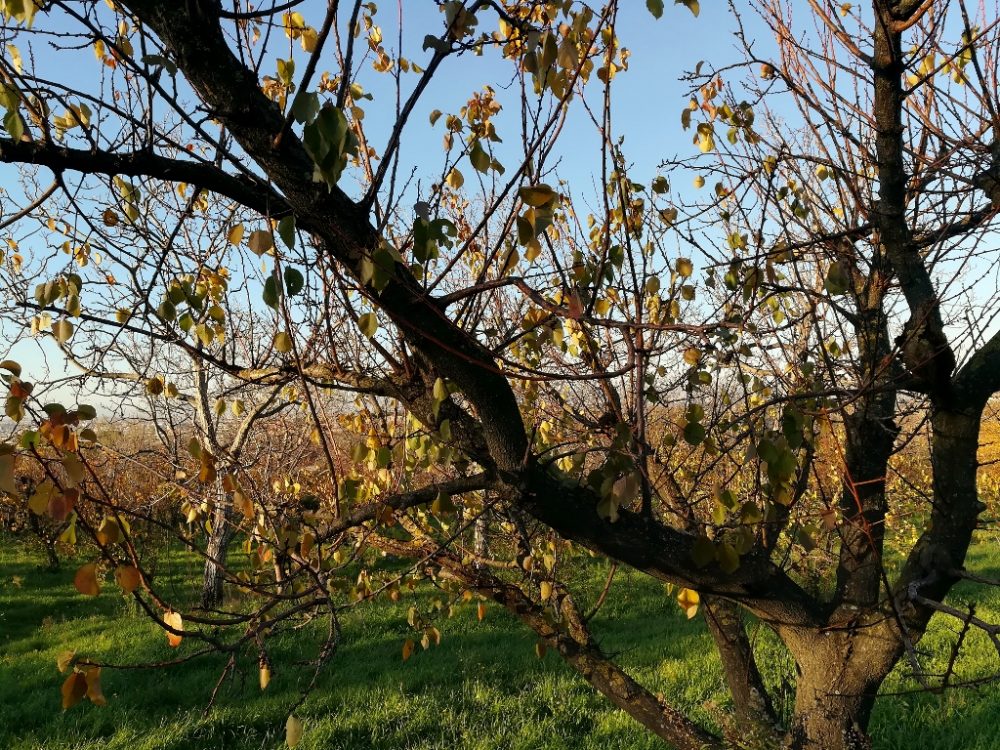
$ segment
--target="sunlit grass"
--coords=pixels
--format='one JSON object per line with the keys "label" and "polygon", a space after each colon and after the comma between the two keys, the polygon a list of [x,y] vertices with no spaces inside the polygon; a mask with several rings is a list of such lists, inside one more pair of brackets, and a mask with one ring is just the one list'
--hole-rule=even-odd
{"label": "sunlit grass", "polygon": [[[106,708],[84,702],[65,713],[60,706],[58,654],[69,648],[94,659],[120,663],[157,662],[196,648],[191,639],[172,651],[163,634],[109,584],[97,599],[79,596],[70,582],[77,561],[70,560],[55,574],[40,568],[41,560],[7,539],[0,549],[0,748],[102,749],[271,748],[282,746],[284,719],[312,673],[291,663],[314,658],[320,640],[318,624],[278,637],[270,647],[276,670],[267,691],[259,690],[255,658],[243,657],[238,674],[223,687],[212,711],[202,715],[226,658],[215,656],[163,670],[105,670]],[[414,597],[399,603],[359,607],[342,618],[343,638],[335,657],[298,713],[306,720],[305,748],[400,748],[415,749],[657,748],[663,746],[597,694],[553,654],[536,659],[533,635],[494,606],[480,623],[472,606],[461,607],[442,625],[443,643],[402,663],[401,646],[408,633],[405,614]],[[690,622],[658,584],[639,574],[620,572],[610,598],[593,625],[602,645],[648,687],[662,693],[705,725],[716,728],[727,704],[719,663],[700,617]],[[989,688],[883,698],[871,726],[878,748],[993,749],[1000,729],[1000,690]],[[761,667],[780,704],[790,701],[791,664],[772,636],[762,628],[753,630]],[[1000,661],[985,637],[974,635],[958,670],[966,678],[1000,671]],[[938,618],[921,646],[931,664],[943,668],[957,624]],[[180,598],[194,596],[193,582],[182,575],[190,561],[165,554],[160,563],[161,580]],[[965,584],[956,590],[955,601],[978,600],[977,613],[986,619],[1000,619],[1000,594]],[[969,567],[987,575],[1000,575],[1000,550],[984,541],[974,550]],[[885,685],[889,693],[913,687],[900,670]],[[599,588],[607,568],[593,563],[591,593]]]}

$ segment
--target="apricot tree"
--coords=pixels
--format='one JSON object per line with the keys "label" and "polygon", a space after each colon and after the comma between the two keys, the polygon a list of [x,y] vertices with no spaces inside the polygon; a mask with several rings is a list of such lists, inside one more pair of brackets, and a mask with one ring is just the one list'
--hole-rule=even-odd
{"label": "apricot tree", "polygon": [[[868,746],[868,717],[882,681],[903,657],[928,685],[914,648],[937,611],[998,636],[996,628],[946,603],[984,509],[976,487],[979,424],[988,400],[1000,386],[994,304],[974,281],[989,258],[1000,180],[996,71],[997,16],[956,3],[875,0],[869,9],[811,1],[813,26],[803,31],[780,1],[753,6],[776,37],[776,54],[763,57],[742,31],[743,56],[729,65],[699,65],[678,126],[694,135],[689,153],[646,181],[635,179],[612,118],[616,79],[628,74],[629,52],[617,35],[621,13],[664,15],[664,4],[459,0],[437,3],[441,18],[416,35],[398,19],[394,39],[375,2],[277,3],[4,0],[1,161],[22,166],[20,204],[2,217],[6,294],[32,332],[103,361],[123,334],[156,340],[242,384],[294,389],[321,472],[256,489],[231,471],[226,445],[194,441],[201,485],[224,485],[211,514],[240,537],[251,554],[252,574],[231,575],[212,551],[188,542],[218,567],[234,597],[210,612],[166,599],[131,540],[135,524],[161,522],[118,505],[90,464],[102,446],[88,423],[96,409],[40,402],[23,364],[3,362],[14,432],[0,455],[0,488],[11,493],[19,466],[39,466],[48,477],[32,511],[67,518],[96,548],[75,583],[93,595],[107,569],[177,644],[194,639],[205,650],[259,650],[262,688],[270,677],[265,635],[304,616],[325,613],[331,623],[316,668],[331,658],[339,635],[336,613],[363,600],[400,597],[422,580],[433,580],[454,602],[491,600],[507,608],[615,704],[676,748],[770,745],[832,749]],[[584,549],[672,584],[689,615],[704,611],[732,695],[733,729],[719,737],[634,680],[602,650],[568,581]],[[914,435],[926,435],[931,476],[920,536],[895,567],[886,564],[887,514],[908,490],[892,480],[897,450]],[[748,613],[778,634],[798,667],[792,715],[780,717],[759,673],[743,617]],[[495,56],[513,85],[480,87],[457,111],[417,117],[438,81],[469,55]],[[574,112],[598,132],[593,206],[558,170],[560,138]],[[101,695],[99,664],[68,662],[63,704]],[[402,658],[441,639],[440,612],[413,610]],[[428,126],[443,135],[443,158],[407,162],[402,145]],[[273,322],[266,337],[234,339],[234,318],[254,314]],[[404,574],[383,564],[382,553],[414,561]],[[694,169],[700,196],[676,187]],[[293,712],[288,744],[302,734]]]}

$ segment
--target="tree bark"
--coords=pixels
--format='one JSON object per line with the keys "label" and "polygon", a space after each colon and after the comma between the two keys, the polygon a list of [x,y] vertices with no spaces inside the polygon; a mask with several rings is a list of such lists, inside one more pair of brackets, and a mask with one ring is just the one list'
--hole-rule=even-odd
{"label": "tree bark", "polygon": [[891,619],[879,615],[865,618],[860,617],[844,625],[841,630],[801,631],[784,636],[795,657],[798,676],[793,717],[787,739],[788,750],[866,750],[872,747],[867,730],[872,709],[880,686],[902,653],[902,642]]}
{"label": "tree bark", "polygon": [[719,653],[727,686],[732,697],[737,729],[745,736],[762,740],[775,736],[776,718],[771,700],[760,673],[739,607],[731,602],[706,596],[702,602],[705,619]]}
{"label": "tree bark", "polygon": [[201,599],[201,607],[207,609],[216,608],[222,601],[224,592],[223,588],[225,567],[228,555],[228,548],[233,535],[233,531],[231,522],[233,511],[231,499],[219,486],[218,499],[212,515],[212,525],[206,550],[206,559],[203,576]]}

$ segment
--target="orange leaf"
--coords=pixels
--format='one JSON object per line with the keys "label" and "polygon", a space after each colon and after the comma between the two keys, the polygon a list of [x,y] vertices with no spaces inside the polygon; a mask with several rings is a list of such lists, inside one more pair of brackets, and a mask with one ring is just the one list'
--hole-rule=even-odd
{"label": "orange leaf", "polygon": [[311,531],[305,531],[302,535],[300,543],[300,554],[304,557],[308,557],[315,541],[315,536]]}
{"label": "orange leaf", "polygon": [[412,654],[415,646],[413,639],[406,639],[403,645],[402,652],[402,657],[404,661],[408,660]]}
{"label": "orange leaf", "polygon": [[486,604],[483,602],[479,602],[477,609],[477,616],[479,621],[483,621],[485,617],[486,613]]}
{"label": "orange leaf", "polygon": [[103,694],[100,681],[101,671],[100,667],[90,667],[85,673],[86,696],[96,705],[105,706],[107,702]]}
{"label": "orange leaf", "polygon": [[74,671],[64,682],[61,688],[63,710],[68,709],[75,705],[86,695],[88,687],[86,678],[83,674]]}
{"label": "orange leaf", "polygon": [[129,565],[121,565],[116,568],[115,575],[118,584],[127,595],[131,593],[141,584],[141,575],[139,571],[136,567]]}
{"label": "orange leaf", "polygon": [[62,522],[69,514],[69,509],[64,495],[54,495],[49,499],[47,511],[49,515],[55,522]]}
{"label": "orange leaf", "polygon": [[84,565],[79,568],[74,577],[74,584],[78,591],[82,594],[90,596],[97,596],[100,592],[100,588],[97,577],[97,567],[95,563],[90,563]]}
{"label": "orange leaf", "polygon": [[[180,613],[172,611],[167,611],[164,615],[163,620],[166,625],[178,631],[183,631],[183,621]],[[168,631],[167,636],[168,642],[171,647],[175,647],[179,646],[182,640],[182,636]]]}

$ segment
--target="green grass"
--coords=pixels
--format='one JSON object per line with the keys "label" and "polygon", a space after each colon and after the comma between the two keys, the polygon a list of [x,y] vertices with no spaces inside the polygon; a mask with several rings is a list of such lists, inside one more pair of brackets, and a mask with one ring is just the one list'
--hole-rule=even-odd
{"label": "green grass", "polygon": [[[168,669],[104,671],[103,682],[109,705],[100,708],[85,701],[69,711],[61,711],[56,655],[69,648],[94,659],[120,663],[153,662],[182,655],[196,647],[190,638],[176,652],[167,646],[165,636],[109,584],[98,598],[78,596],[71,582],[76,561],[68,560],[61,572],[44,572],[40,555],[32,555],[7,538],[0,548],[0,748],[95,749],[281,748],[285,718],[310,672],[289,664],[314,657],[319,642],[317,625],[277,638],[271,649],[277,669],[265,692],[258,690],[256,662],[246,656],[235,679],[225,684],[211,713],[202,715],[225,660],[215,656]],[[472,606],[461,607],[442,625],[443,643],[402,663],[399,649],[408,632],[406,611],[420,593],[396,605],[364,605],[345,615],[340,649],[299,712],[307,728],[300,747],[329,750],[374,748],[429,749],[658,748],[661,744],[594,692],[553,653],[537,660],[531,633],[493,606],[480,624]],[[700,617],[689,622],[660,586],[642,575],[623,572],[593,627],[606,650],[616,656],[640,682],[665,695],[705,725],[716,728],[727,703],[718,661]],[[923,694],[881,699],[871,729],[878,748],[994,749],[1000,728],[1000,690],[992,686],[977,690],[954,690],[942,696]],[[781,701],[787,701],[791,664],[771,635],[760,628],[755,634],[762,671]],[[1000,671],[1000,662],[986,638],[972,635],[958,673],[968,677]],[[956,625],[938,618],[921,646],[931,663],[943,666]],[[953,601],[978,600],[977,615],[1000,621],[1000,594],[965,584],[957,589]],[[183,574],[188,561],[163,554],[159,578],[181,598],[194,595]],[[985,575],[1000,575],[1000,555],[995,540],[983,540],[972,553],[969,567]],[[885,685],[888,693],[912,687],[898,671]],[[589,571],[592,592],[599,588],[606,568],[596,562]]]}

